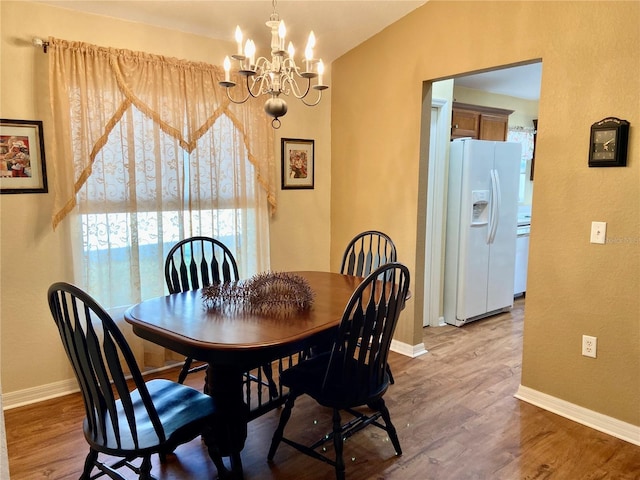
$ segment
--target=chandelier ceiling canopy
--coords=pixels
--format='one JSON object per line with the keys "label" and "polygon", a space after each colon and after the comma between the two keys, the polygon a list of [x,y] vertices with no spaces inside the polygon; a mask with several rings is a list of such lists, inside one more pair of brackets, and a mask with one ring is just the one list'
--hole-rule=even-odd
{"label": "chandelier ceiling canopy", "polygon": [[[313,31],[310,32],[302,63],[298,66],[295,61],[295,49],[290,41],[285,52],[286,27],[276,10],[276,0],[272,0],[273,12],[265,25],[271,30],[271,58],[262,57],[256,58],[256,45],[250,38],[245,41],[240,27],[236,26],[235,37],[238,51],[230,57],[237,61],[238,72],[244,79],[243,83],[246,91],[242,99],[233,98],[229,90],[237,85],[231,79],[231,60],[228,55],[224,60],[225,80],[218,83],[226,89],[228,98],[235,103],[244,103],[251,97],[256,98],[262,95],[268,96],[264,106],[265,112],[273,118],[272,127],[278,129],[281,124],[280,118],[286,114],[288,109],[286,101],[281,95],[291,95],[300,100],[307,106],[315,106],[320,102],[323,90],[329,87],[323,83],[324,64],[321,59],[314,58],[314,49],[316,41]],[[314,98],[310,98],[311,91],[315,91]]]}

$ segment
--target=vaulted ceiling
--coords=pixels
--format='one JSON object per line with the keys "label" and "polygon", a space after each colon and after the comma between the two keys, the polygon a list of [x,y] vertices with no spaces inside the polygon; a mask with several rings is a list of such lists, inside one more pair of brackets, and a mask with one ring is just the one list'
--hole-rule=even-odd
{"label": "vaulted ceiling", "polygon": [[[287,26],[287,39],[293,41],[298,55],[302,57],[309,32],[313,30],[318,42],[314,52],[327,64],[334,60],[425,3],[427,1],[397,0],[378,1],[374,0],[286,0],[275,2],[267,0],[254,1],[234,0],[166,0],[154,1],[142,0],[130,1],[108,0],[31,0],[68,9],[162,27],[233,42],[236,24],[242,28],[245,39],[250,37],[255,41],[259,55],[269,55],[270,32],[265,23],[275,9]],[[534,100],[538,100],[541,71],[541,63],[457,78],[456,84],[480,90]],[[220,63],[223,59],[211,59]]]}

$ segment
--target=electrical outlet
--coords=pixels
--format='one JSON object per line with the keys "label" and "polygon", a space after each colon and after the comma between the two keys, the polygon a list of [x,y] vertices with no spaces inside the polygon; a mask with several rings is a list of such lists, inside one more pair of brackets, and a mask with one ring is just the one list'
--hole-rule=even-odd
{"label": "electrical outlet", "polygon": [[596,358],[597,346],[597,337],[590,336],[586,335],[583,335],[582,340],[582,355],[588,357]]}

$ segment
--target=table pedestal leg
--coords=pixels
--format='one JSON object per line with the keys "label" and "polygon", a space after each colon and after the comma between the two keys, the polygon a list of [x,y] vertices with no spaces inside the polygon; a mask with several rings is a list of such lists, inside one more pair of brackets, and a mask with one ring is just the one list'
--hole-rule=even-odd
{"label": "table pedestal leg", "polygon": [[229,472],[221,470],[214,456],[230,457],[231,467],[230,478],[243,479],[242,465],[240,453],[244,447],[247,434],[247,425],[249,418],[249,407],[244,403],[243,394],[243,373],[231,367],[223,367],[209,364],[206,374],[206,385],[205,390],[214,400],[216,410],[210,430],[205,440],[211,456],[219,471],[220,478],[225,478]]}

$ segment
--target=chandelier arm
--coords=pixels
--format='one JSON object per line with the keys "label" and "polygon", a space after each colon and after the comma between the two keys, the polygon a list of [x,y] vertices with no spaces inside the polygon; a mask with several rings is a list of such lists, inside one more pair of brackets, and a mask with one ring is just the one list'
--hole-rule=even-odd
{"label": "chandelier arm", "polygon": [[235,104],[242,104],[246,102],[251,97],[250,92],[248,93],[246,97],[241,100],[236,100],[233,98],[231,96],[229,92],[230,88],[228,87],[225,88],[227,96],[230,101]]}
{"label": "chandelier arm", "polygon": [[[266,90],[264,86],[268,81],[268,80],[265,74],[262,74],[253,78],[253,82],[251,86],[249,86],[248,77],[247,80],[247,89],[252,97],[257,98],[261,95],[265,94]],[[258,86],[257,91],[258,92],[254,93],[254,89],[257,84]]]}
{"label": "chandelier arm", "polygon": [[261,89],[259,88],[257,93],[253,93],[252,89],[255,85],[257,83],[254,78],[254,80],[251,86],[249,86],[249,82],[247,77],[247,95],[252,97],[254,98],[258,98],[261,94]]}
{"label": "chandelier arm", "polygon": [[[238,104],[242,104],[246,102],[250,97],[257,98],[261,95],[261,87],[255,95],[251,88],[258,82],[254,80],[253,85],[249,86],[249,76],[246,76],[246,83],[247,95],[241,100],[236,100],[232,98],[229,92],[229,87],[224,88],[226,89],[227,96],[232,103]],[[260,76],[261,80],[260,83],[264,82],[263,76]]]}
{"label": "chandelier arm", "polygon": [[305,100],[306,96],[306,94],[302,97],[297,97],[307,106],[314,106],[318,105],[321,100],[322,96],[322,91],[320,90],[318,90],[318,96],[315,102],[313,103],[309,103]]}
{"label": "chandelier arm", "polygon": [[281,93],[288,95],[292,92],[293,92],[295,96],[295,90],[297,86],[294,81],[291,80],[290,76],[287,75],[282,77],[280,89],[281,89]]}
{"label": "chandelier arm", "polygon": [[294,79],[289,80],[291,87],[292,94],[298,99],[302,100],[307,97],[308,93],[310,92],[311,84],[311,78],[307,78],[307,85],[304,94],[300,94],[300,91],[297,83]]}

